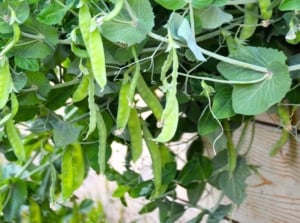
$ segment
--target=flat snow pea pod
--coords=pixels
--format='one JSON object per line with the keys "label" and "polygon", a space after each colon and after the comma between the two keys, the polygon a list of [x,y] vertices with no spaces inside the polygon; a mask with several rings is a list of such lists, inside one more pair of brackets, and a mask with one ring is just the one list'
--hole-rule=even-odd
{"label": "flat snow pea pod", "polygon": [[6,57],[0,61],[0,109],[3,109],[7,102],[9,97],[9,95],[12,89],[12,80],[9,68],[9,64]]}
{"label": "flat snow pea pod", "polygon": [[[98,85],[99,85],[103,90],[107,82],[106,71],[105,58],[103,45],[101,36],[99,31],[96,27],[94,30],[90,31],[88,39],[88,53],[90,57],[91,64],[94,77]],[[97,27],[97,26],[94,20],[92,20],[91,25]]]}
{"label": "flat snow pea pod", "polygon": [[132,78],[131,81],[129,92],[129,97],[131,103],[133,101],[133,99],[137,85],[140,74],[140,64],[136,54],[136,52],[134,48],[132,48],[132,53],[134,57],[136,65],[135,66],[135,70]]}
{"label": "flat snow pea pod", "polygon": [[88,98],[89,116],[89,126],[88,131],[86,135],[86,139],[96,128],[96,118],[97,120],[96,113],[96,107],[94,95],[95,95],[95,89],[94,80],[92,76],[93,75],[89,75],[89,85]]}
{"label": "flat snow pea pod", "polygon": [[162,115],[163,109],[161,104],[156,96],[150,89],[141,75],[140,75],[137,86],[137,89],[142,98],[149,107],[153,113],[153,114],[158,121],[160,121]]}
{"label": "flat snow pea pod", "polygon": [[131,146],[132,159],[134,162],[137,161],[140,156],[142,152],[143,147],[142,138],[142,132],[140,120],[137,110],[134,108],[132,108],[130,114],[130,116],[128,122],[128,128],[130,136]]}
{"label": "flat snow pea pod", "polygon": [[92,19],[88,6],[84,3],[83,2],[79,10],[79,16],[78,14],[79,20],[79,26],[84,43],[87,49],[89,44],[89,39],[91,23]]}
{"label": "flat snow pea pod", "polygon": [[160,195],[160,189],[162,185],[162,164],[161,155],[159,149],[159,144],[158,144],[152,140],[154,138],[153,137],[149,130],[146,126],[146,123],[142,123],[143,135],[145,141],[149,151],[151,157],[152,163],[153,172],[154,178],[154,183],[155,189],[151,197],[154,198]]}
{"label": "flat snow pea pod", "polygon": [[70,145],[73,151],[72,152],[73,174],[74,172],[73,183],[73,189],[77,189],[82,183],[85,177],[85,163],[83,155],[82,147],[81,147],[80,143],[77,142]]}
{"label": "flat snow pea pod", "polygon": [[265,20],[267,20],[271,19],[273,11],[271,8],[269,8],[271,5],[271,0],[258,0],[258,2],[262,18]]}
{"label": "flat snow pea pod", "polygon": [[12,147],[15,154],[19,161],[24,162],[26,159],[25,149],[19,134],[17,129],[14,124],[13,120],[10,118],[5,124],[5,128],[7,135],[9,141]]}
{"label": "flat snow pea pod", "polygon": [[170,93],[167,97],[167,103],[162,115],[162,124],[163,126],[161,131],[159,135],[154,140],[158,142],[166,142],[172,139],[172,138],[175,134],[177,129],[178,123],[179,117],[178,119],[179,113],[179,106],[177,98],[175,93],[170,92]]}
{"label": "flat snow pea pod", "polygon": [[168,71],[172,64],[173,58],[172,52],[171,54],[169,51],[169,53],[166,60],[165,61],[161,69],[161,74],[160,79],[162,82],[164,86],[166,83],[166,75]]}
{"label": "flat snow pea pod", "polygon": [[11,113],[13,118],[17,113],[19,109],[19,105],[18,100],[15,94],[15,93],[12,92],[11,95]]}
{"label": "flat snow pea pod", "polygon": [[248,3],[250,4],[245,4],[244,21],[244,25],[242,29],[240,34],[240,38],[244,40],[250,38],[254,33],[255,32],[258,21],[258,7],[256,3]]}
{"label": "flat snow pea pod", "polygon": [[106,124],[104,120],[101,112],[97,108],[97,118],[96,122],[97,122],[98,135],[99,141],[98,160],[100,171],[100,172],[104,174],[105,173],[106,165],[106,155],[107,137],[107,129]]}
{"label": "flat snow pea pod", "polygon": [[291,125],[289,108],[286,106],[279,105],[278,108],[278,115],[281,121],[282,127],[282,131],[281,136],[273,146],[270,152],[270,156],[276,156],[278,153],[287,142],[288,141],[291,128]]}
{"label": "flat snow pea pod", "polygon": [[81,101],[85,98],[86,98],[88,94],[89,84],[89,75],[83,75],[81,80],[78,86],[73,94],[72,98],[73,100],[73,102],[77,102]]}
{"label": "flat snow pea pod", "polygon": [[74,175],[73,170],[73,162],[72,155],[73,151],[71,147],[67,147],[64,152],[62,156],[62,161],[61,165],[62,175],[61,180],[62,194],[63,200],[65,200],[69,198],[72,194],[74,190],[73,184],[74,180],[73,179]]}
{"label": "flat snow pea pod", "polygon": [[39,204],[32,199],[29,200],[30,208],[30,222],[33,223],[42,223],[41,212],[41,210]]}
{"label": "flat snow pea pod", "polygon": [[124,81],[120,89],[119,96],[118,107],[117,118],[116,123],[117,129],[122,131],[126,126],[130,115],[130,108],[131,110],[130,104],[129,93],[130,87],[130,83],[128,82],[124,83]]}

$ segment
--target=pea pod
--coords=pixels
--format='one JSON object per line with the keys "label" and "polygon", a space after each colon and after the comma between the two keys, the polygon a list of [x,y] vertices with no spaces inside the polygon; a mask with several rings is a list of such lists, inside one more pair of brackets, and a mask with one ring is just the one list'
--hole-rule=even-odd
{"label": "pea pod", "polygon": [[24,162],[26,160],[26,156],[24,146],[21,139],[17,129],[14,124],[13,120],[10,118],[5,124],[5,128],[7,135],[9,141],[11,145],[16,156],[20,162]]}
{"label": "pea pod", "polygon": [[77,189],[82,183],[85,177],[85,165],[82,148],[80,144],[78,142],[76,143],[72,143],[74,144],[70,145],[72,148],[72,155],[73,171],[74,175],[73,180],[73,189]]}
{"label": "pea pod", "polygon": [[244,20],[244,24],[241,31],[240,35],[240,39],[245,40],[251,37],[254,33],[256,29],[258,21],[258,8],[256,3],[247,3],[249,4],[245,4]]}
{"label": "pea pod", "polygon": [[120,90],[119,95],[118,108],[116,124],[117,125],[117,129],[122,131],[126,126],[130,115],[130,102],[129,97],[130,83],[128,82],[124,83],[123,81],[123,83]]}
{"label": "pea pod", "polygon": [[142,144],[142,131],[141,126],[140,119],[138,115],[137,110],[134,108],[132,108],[130,114],[130,116],[128,122],[128,128],[130,136],[131,146],[132,159],[134,162],[137,161],[140,156],[142,152],[143,145]]}
{"label": "pea pod", "polygon": [[78,86],[73,94],[72,98],[73,100],[73,102],[78,102],[82,100],[87,97],[88,93],[89,85],[89,75],[83,75],[81,80]]}
{"label": "pea pod", "polygon": [[290,122],[290,115],[288,107],[279,105],[278,108],[278,114],[280,119],[282,123],[282,131],[281,136],[273,146],[270,152],[270,156],[276,156],[278,153],[287,142],[289,138]]}
{"label": "pea pod", "polygon": [[86,47],[88,48],[89,44],[89,36],[91,24],[92,18],[90,13],[89,10],[88,6],[84,3],[83,2],[79,10],[79,16],[78,14],[79,22],[79,26],[81,33],[83,41]]}
{"label": "pea pod", "polygon": [[67,147],[64,152],[62,158],[61,168],[62,172],[61,183],[62,190],[62,194],[63,200],[65,200],[71,196],[74,190],[73,191],[73,186],[74,178],[73,180],[74,175],[73,171],[73,167],[72,152],[73,152],[71,147]]}
{"label": "pea pod", "polygon": [[[94,77],[98,85],[99,85],[103,90],[107,82],[106,71],[105,58],[103,45],[102,40],[100,33],[97,28],[96,28],[92,31],[90,31],[88,42],[88,53],[90,57],[91,64]],[[92,22],[91,26],[95,26],[96,27],[96,25],[94,20],[92,20]]]}
{"label": "pea pod", "polygon": [[97,113],[97,120],[96,118],[97,125],[99,142],[98,161],[99,164],[100,172],[105,173],[106,163],[106,154],[107,136],[107,131],[106,124],[101,113],[98,108]]}
{"label": "pea pod", "polygon": [[138,80],[137,89],[140,95],[146,104],[148,105],[156,119],[160,121],[162,115],[163,109],[158,99],[155,95],[150,89],[141,75],[140,75]]}
{"label": "pea pod", "polygon": [[41,212],[41,211],[40,207],[38,203],[31,199],[29,200],[30,208],[30,223],[42,223]]}
{"label": "pea pod", "polygon": [[10,72],[9,68],[9,64],[7,58],[3,58],[5,59],[1,59],[0,64],[0,109],[3,109],[7,102],[12,88],[12,81]]}
{"label": "pea pod", "polygon": [[147,128],[145,123],[142,124],[144,139],[148,148],[151,157],[152,163],[153,173],[154,177],[154,181],[155,189],[152,195],[151,194],[152,198],[159,196],[161,185],[162,187],[162,162],[160,153],[159,148],[159,144],[158,144],[152,140],[154,138],[153,137],[148,128]]}
{"label": "pea pod", "polygon": [[96,106],[94,97],[95,91],[94,80],[92,76],[90,74],[89,77],[89,85],[88,98],[89,116],[89,124],[88,131],[86,135],[86,139],[96,128]]}
{"label": "pea pod", "polygon": [[258,2],[262,18],[265,20],[267,20],[271,19],[273,11],[273,10],[269,8],[271,5],[271,0],[258,0]]}
{"label": "pea pod", "polygon": [[18,100],[15,94],[15,93],[12,92],[11,95],[11,113],[13,118],[17,113],[19,109],[19,105]]}

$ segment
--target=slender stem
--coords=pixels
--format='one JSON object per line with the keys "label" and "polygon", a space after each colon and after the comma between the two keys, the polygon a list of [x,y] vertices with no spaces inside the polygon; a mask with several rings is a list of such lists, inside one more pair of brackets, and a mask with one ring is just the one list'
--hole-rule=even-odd
{"label": "slender stem", "polygon": [[266,74],[262,77],[261,78],[249,81],[234,81],[218,79],[206,77],[197,76],[183,73],[177,73],[182,76],[188,77],[190,78],[202,80],[209,81],[217,83],[232,84],[237,84],[241,85],[246,84],[250,84],[259,83],[263,81],[268,78],[268,76],[270,75]]}
{"label": "slender stem", "polygon": [[[45,36],[41,34],[35,35],[30,33],[22,32],[21,33],[21,34],[23,37],[35,40],[45,40]],[[71,44],[71,40],[69,39],[60,39],[62,40],[58,40],[57,44],[58,42],[58,44],[69,45]]]}
{"label": "slender stem", "polygon": [[296,64],[298,65],[292,65],[288,67],[288,69],[291,73],[291,71],[295,71],[300,70],[300,64]]}
{"label": "slender stem", "polygon": [[230,0],[226,2],[226,5],[235,5],[242,4],[255,3],[258,1],[256,0]]}
{"label": "slender stem", "polygon": [[17,178],[18,178],[24,173],[27,168],[35,159],[39,154],[40,153],[35,153],[26,163],[22,168],[15,176]]}
{"label": "slender stem", "polygon": [[249,119],[245,121],[244,124],[242,131],[237,144],[236,147],[237,152],[239,152],[240,151],[243,144],[245,140],[246,134],[249,126],[250,120],[251,119]]}
{"label": "slender stem", "polygon": [[233,140],[233,136],[232,134],[230,125],[228,120],[224,120],[223,123],[224,127],[224,131],[227,141],[228,160],[228,168],[230,177],[231,177],[236,167],[237,163],[237,152],[234,145]]}
{"label": "slender stem", "polygon": [[190,0],[189,3],[190,20],[192,32],[193,36],[195,36],[195,26],[194,17],[194,13],[193,9],[192,0]]}
{"label": "slender stem", "polygon": [[70,11],[74,16],[78,17],[78,14],[76,12],[69,8],[64,5],[61,1],[57,0],[54,1],[63,7],[67,9],[69,10],[67,11]]}

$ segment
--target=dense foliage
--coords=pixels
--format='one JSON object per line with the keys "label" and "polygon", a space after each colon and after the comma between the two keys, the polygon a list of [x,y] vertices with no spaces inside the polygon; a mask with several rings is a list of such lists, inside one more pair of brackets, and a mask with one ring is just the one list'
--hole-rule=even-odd
{"label": "dense foliage", "polygon": [[[32,222],[100,222],[103,217],[86,199],[79,205],[72,193],[82,184],[90,168],[120,185],[114,194],[126,205],[126,193],[134,198],[144,197],[150,201],[139,213],[144,214],[158,208],[160,222],[174,222],[190,207],[199,208],[199,215],[188,222],[198,222],[207,215],[210,223],[229,217],[233,204],[240,205],[246,196],[246,179],[251,173],[244,148],[252,145],[243,145],[245,134],[250,128],[255,128],[253,120],[256,115],[266,112],[277,113],[281,120],[282,136],[269,151],[272,156],[276,155],[293,132],[294,127],[290,120],[298,105],[300,58],[299,50],[300,34],[300,5],[296,0],[81,0],[1,0],[0,5],[0,150],[6,160],[1,163],[0,180],[0,222],[20,222],[26,212]],[[114,150],[111,146],[114,141],[127,146],[126,171],[121,173],[115,170],[107,163]],[[177,154],[170,150],[169,143],[180,140],[185,133],[194,133],[187,147],[184,168],[179,168],[176,162]],[[140,157],[143,150],[148,150],[152,160],[153,179],[144,179],[139,172],[133,171],[131,167]],[[196,205],[209,185],[221,191],[221,197],[212,209],[201,208]],[[188,201],[178,201],[175,190],[178,186],[184,188],[188,196]],[[240,126],[243,130],[240,139],[234,142],[233,133]],[[232,205],[221,205],[224,195],[232,201]],[[204,146],[204,138],[210,142],[210,146]]]}

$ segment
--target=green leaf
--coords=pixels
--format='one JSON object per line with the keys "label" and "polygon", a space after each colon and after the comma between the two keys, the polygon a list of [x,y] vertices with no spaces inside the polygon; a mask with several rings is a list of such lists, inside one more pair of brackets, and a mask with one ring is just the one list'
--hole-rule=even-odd
{"label": "green leaf", "polygon": [[113,197],[120,198],[124,196],[130,189],[130,188],[129,186],[119,185],[115,190],[112,195]]}
{"label": "green leaf", "polygon": [[210,5],[213,1],[214,0],[192,0],[192,6],[195,8],[204,8]]}
{"label": "green leaf", "polygon": [[20,24],[24,23],[29,16],[30,12],[30,9],[28,4],[27,1],[9,1],[9,7],[11,7],[14,12],[16,16],[17,22]]}
{"label": "green leaf", "polygon": [[[232,97],[233,109],[237,114],[254,115],[267,111],[273,104],[280,102],[289,90],[290,89],[291,81],[287,66],[285,64],[286,57],[283,53],[273,49],[254,47],[242,47],[233,57],[241,60],[245,62],[268,68],[269,73],[269,77],[259,83],[251,84],[238,84],[234,85]],[[258,72],[245,68],[234,66],[233,66],[223,62],[219,63],[217,68],[222,75],[229,80],[236,81],[247,81],[256,80],[262,77],[263,73]]]}
{"label": "green leaf", "polygon": [[50,90],[50,85],[49,81],[45,76],[43,73],[39,72],[27,72],[28,83],[26,83],[30,86],[34,86],[38,87],[38,92],[42,97],[46,98]]}
{"label": "green leaf", "polygon": [[69,8],[67,8],[56,2],[52,2],[54,3],[50,3],[45,7],[42,10],[37,16],[37,20],[48,25],[54,25],[60,23],[64,17],[68,9]]}
{"label": "green leaf", "polygon": [[205,61],[206,60],[202,54],[201,49],[198,45],[197,45],[195,37],[189,23],[187,19],[177,13],[172,13],[169,20],[168,25],[168,29],[171,34],[174,39],[186,42],[189,48],[193,53],[197,60],[201,61]]}
{"label": "green leaf", "polygon": [[152,181],[145,181],[143,182],[142,182],[136,186],[131,188],[129,191],[129,195],[133,198],[141,197],[143,196],[148,197],[152,193],[154,186]]}
{"label": "green leaf", "polygon": [[193,183],[189,185],[186,188],[187,190],[187,194],[189,201],[192,205],[196,205],[201,197],[205,189],[206,183],[200,182],[202,183]]}
{"label": "green leaf", "polygon": [[298,0],[283,0],[280,5],[279,8],[282,11],[296,10],[300,10],[300,5]]}
{"label": "green leaf", "polygon": [[139,214],[143,214],[152,212],[153,211],[157,208],[157,206],[156,202],[150,202],[146,204],[145,204],[139,212]]}
{"label": "green leaf", "polygon": [[4,216],[4,220],[8,222],[15,222],[21,211],[21,208],[26,199],[27,195],[27,186],[25,182],[20,180],[16,180],[15,182],[11,184],[8,202],[4,208],[3,210]]}
{"label": "green leaf", "polygon": [[217,130],[219,126],[218,122],[215,119],[211,113],[208,107],[202,112],[202,113],[198,121],[198,133],[203,136],[211,133]]}
{"label": "green leaf", "polygon": [[60,121],[54,124],[54,133],[53,137],[55,145],[58,146],[65,146],[74,142],[78,139],[80,132],[82,128],[79,126],[66,122],[64,122]]}
{"label": "green leaf", "polygon": [[179,182],[184,186],[186,186],[194,182],[202,182],[209,178],[212,173],[213,168],[211,160],[201,155],[198,159],[194,159],[186,163],[179,175]]}
{"label": "green leaf", "polygon": [[228,216],[232,210],[232,205],[219,205],[219,206],[214,212],[209,214],[209,219],[208,217],[207,223],[218,223],[223,220],[224,220],[224,217]]}
{"label": "green leaf", "polygon": [[175,0],[154,0],[158,3],[165,8],[171,10],[175,10],[183,8],[187,3],[186,0],[179,0],[173,1]]}
{"label": "green leaf", "polygon": [[123,8],[119,14],[112,20],[103,23],[100,27],[101,32],[103,36],[113,42],[117,42],[124,43],[130,46],[131,45],[142,42],[146,37],[146,36],[152,29],[154,25],[154,17],[151,5],[148,0],[139,1],[141,0],[128,0],[129,5],[130,9],[132,15],[131,16],[124,5]]}
{"label": "green leaf", "polygon": [[39,68],[39,64],[38,61],[36,59],[32,59],[20,57],[17,56],[13,59],[15,59],[15,62],[16,66],[17,66],[22,69],[30,71],[38,71],[40,67]]}
{"label": "green leaf", "polygon": [[235,115],[235,113],[232,106],[232,93],[233,89],[231,85],[216,84],[216,93],[213,99],[213,103],[212,110],[217,118],[220,119],[230,118],[231,117]]}
{"label": "green leaf", "polygon": [[[220,9],[220,7],[215,6],[211,6],[203,10],[201,10],[196,14],[201,20],[201,22],[202,28],[207,29],[214,29],[219,27],[223,24],[225,23],[229,23],[233,18],[233,17],[231,14],[227,13]],[[209,19],[209,18],[213,18],[214,19]]]}
{"label": "green leaf", "polygon": [[239,205],[242,203],[246,196],[246,180],[250,174],[250,171],[246,161],[244,158],[239,158],[237,164],[236,168],[234,171],[232,176],[230,178],[230,174],[228,171],[224,171],[220,176],[218,180],[219,185],[221,190],[225,193],[225,195],[229,198],[234,202]]}
{"label": "green leaf", "polygon": [[183,214],[185,210],[184,206],[180,204],[173,202],[168,201],[166,200],[167,201],[162,201],[158,202],[159,212],[160,222],[169,223],[175,223],[177,219],[179,219]]}

